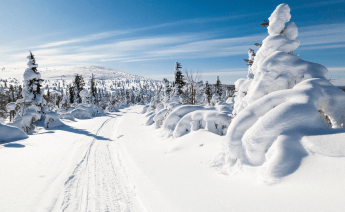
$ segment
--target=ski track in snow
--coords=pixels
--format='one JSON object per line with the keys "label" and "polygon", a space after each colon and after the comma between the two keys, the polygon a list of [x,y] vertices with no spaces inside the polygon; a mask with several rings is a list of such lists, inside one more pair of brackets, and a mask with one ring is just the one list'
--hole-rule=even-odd
{"label": "ski track in snow", "polygon": [[[111,151],[110,145],[117,144],[117,141],[109,139],[118,126],[119,118],[112,117],[106,120],[98,130],[87,151],[84,157],[75,169],[70,177],[65,183],[63,201],[61,207],[61,211],[65,212],[88,211],[100,211],[104,212],[109,211],[122,211],[120,212],[138,211],[136,195],[132,187],[128,181],[118,153],[117,151]],[[107,140],[98,140],[99,136],[107,137]]]}

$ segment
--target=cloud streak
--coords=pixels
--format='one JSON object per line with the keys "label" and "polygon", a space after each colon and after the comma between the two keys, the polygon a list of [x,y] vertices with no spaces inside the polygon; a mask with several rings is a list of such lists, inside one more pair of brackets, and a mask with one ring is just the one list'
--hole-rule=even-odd
{"label": "cloud streak", "polygon": [[[217,35],[207,32],[200,32],[191,34],[181,34],[159,35],[143,37],[133,37],[129,36],[125,39],[108,39],[121,35],[128,34],[133,32],[180,25],[185,24],[192,24],[195,22],[211,22],[229,20],[238,16],[230,16],[228,17],[219,17],[200,19],[194,19],[157,25],[149,27],[144,27],[136,29],[113,31],[94,34],[78,38],[68,40],[52,42],[28,48],[32,50],[39,60],[40,66],[64,65],[85,63],[90,64],[100,64],[113,61],[118,62],[131,63],[158,60],[175,59],[188,59],[209,58],[226,57],[238,55],[246,55],[249,48],[256,48],[253,44],[257,42],[261,43],[268,33],[256,34],[250,36],[226,38],[217,38]],[[299,28],[300,32],[298,38],[301,42],[300,50],[328,49],[345,47],[345,24],[333,24],[329,25],[319,25]],[[18,65],[19,61],[23,61],[22,66],[26,65],[26,54],[22,50],[16,49],[11,55],[6,51],[0,52],[1,57],[0,66],[4,67]],[[95,41],[101,41],[100,44],[95,45]]]}

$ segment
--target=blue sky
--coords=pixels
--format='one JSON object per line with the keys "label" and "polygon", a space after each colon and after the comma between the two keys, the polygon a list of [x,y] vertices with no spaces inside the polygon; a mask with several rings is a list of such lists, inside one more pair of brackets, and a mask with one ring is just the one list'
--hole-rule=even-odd
{"label": "blue sky", "polygon": [[270,1],[195,1],[155,0],[137,1],[129,0],[105,1],[101,0],[95,1],[76,0],[70,1],[12,0],[2,2],[0,10],[0,67],[15,68],[25,68],[27,62],[26,57],[29,49],[36,55],[37,63],[42,67],[65,65],[79,65],[83,64],[105,66],[129,73],[157,79],[164,77],[172,78],[173,68],[176,61],[180,62],[185,70],[202,72],[203,79],[214,82],[218,74],[223,83],[232,83],[237,79],[246,76],[247,67],[243,59],[247,57],[248,48],[258,49],[252,44],[259,43],[267,36],[267,29],[260,26],[263,20],[267,20],[278,4],[283,3],[289,4],[292,16],[291,21],[295,22],[299,29],[300,47],[293,53],[299,53],[302,59],[321,64],[329,68],[329,77],[335,79],[342,79],[345,85],[345,0],[317,2],[313,1],[286,1],[282,2]]}

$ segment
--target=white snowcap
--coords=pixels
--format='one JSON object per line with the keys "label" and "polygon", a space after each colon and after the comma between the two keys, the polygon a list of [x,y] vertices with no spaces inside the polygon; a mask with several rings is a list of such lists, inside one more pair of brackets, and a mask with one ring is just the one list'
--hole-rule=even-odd
{"label": "white snowcap", "polygon": [[287,23],[291,18],[290,9],[288,5],[286,4],[281,4],[279,5],[278,5],[274,12],[273,12],[269,18],[269,20],[268,33],[271,35],[279,35],[283,31],[285,27],[285,23]]}
{"label": "white snowcap", "polygon": [[297,38],[298,34],[298,29],[294,22],[292,22],[283,30],[285,31],[281,34],[285,37],[291,40],[293,40]]}
{"label": "white snowcap", "polygon": [[35,79],[39,79],[41,78],[41,74],[39,72],[35,73],[32,69],[28,68],[29,69],[26,69],[23,76],[24,76],[24,80],[28,81],[37,78]]}

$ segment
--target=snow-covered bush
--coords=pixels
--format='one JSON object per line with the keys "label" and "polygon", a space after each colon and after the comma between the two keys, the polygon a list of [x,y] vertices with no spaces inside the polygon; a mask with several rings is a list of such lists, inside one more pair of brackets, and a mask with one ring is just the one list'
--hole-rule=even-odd
{"label": "snow-covered bush", "polygon": [[0,123],[0,142],[4,142],[6,141],[13,140],[24,139],[28,137],[24,132],[16,127],[5,125],[2,123]]}
{"label": "snow-covered bush", "polygon": [[41,119],[41,114],[40,112],[41,110],[42,109],[35,105],[32,105],[25,113],[23,116],[16,116],[13,123],[10,124],[12,125],[20,129],[21,129],[28,134],[33,132],[34,128],[35,130],[35,126],[33,123]]}
{"label": "snow-covered bush", "polygon": [[68,119],[74,121],[75,120],[74,116],[70,113],[60,113],[59,118],[62,119]]}
{"label": "snow-covered bush", "polygon": [[225,135],[229,125],[231,121],[231,118],[226,114],[215,111],[203,110],[196,110],[198,111],[191,112],[181,118],[179,122],[177,124],[172,136],[176,138],[182,136],[190,132],[191,131],[196,131],[200,129],[205,129],[211,132],[215,133],[219,135]]}
{"label": "snow-covered bush", "polygon": [[168,111],[168,109],[164,109],[160,110],[153,118],[154,123],[155,121],[155,126],[158,128],[162,126],[163,122],[163,120],[165,116]]}
{"label": "snow-covered bush", "polygon": [[59,116],[56,112],[55,112],[50,111],[45,114],[45,121],[44,123],[46,128],[50,128],[49,129],[65,125],[60,121]]}
{"label": "snow-covered bush", "polygon": [[74,109],[71,113],[75,118],[84,119],[90,119],[91,117],[90,112],[84,109]]}
{"label": "snow-covered bush", "polygon": [[205,108],[201,106],[187,105],[185,106],[183,106],[175,108],[167,117],[162,126],[163,130],[167,133],[167,136],[171,136],[172,135],[175,128],[180,119],[187,114],[196,110],[201,110],[205,109]]}
{"label": "snow-covered bush", "polygon": [[220,102],[218,103],[214,106],[217,111],[221,113],[230,114],[228,115],[232,114],[233,108],[233,103],[228,103]]}
{"label": "snow-covered bush", "polygon": [[[330,128],[321,117],[320,113],[330,121],[332,128],[340,128],[345,126],[345,93],[334,86],[327,80],[327,69],[321,65],[305,61],[289,53],[298,47],[299,41],[295,39],[297,35],[297,27],[292,23],[285,27],[285,23],[290,20],[290,8],[285,4],[280,4],[270,17],[269,36],[265,39],[254,60],[253,69],[254,79],[239,80],[236,85],[237,92],[248,89],[247,95],[240,97],[240,93],[235,100],[235,112],[236,116],[232,121],[228,129],[226,137],[226,145],[223,156],[219,161],[227,171],[239,168],[243,165],[260,166],[262,178],[268,182],[293,173],[299,166],[303,157],[307,156],[309,152],[313,152],[324,145],[324,143],[313,143],[310,139],[307,146],[301,141],[304,136],[335,133],[340,131]],[[338,147],[337,142],[344,142],[340,140],[333,141],[329,140],[330,149]]]}
{"label": "snow-covered bush", "polygon": [[153,112],[148,114],[148,119],[145,124],[147,126],[149,126],[153,124],[154,122],[153,118],[154,118],[156,114]]}

